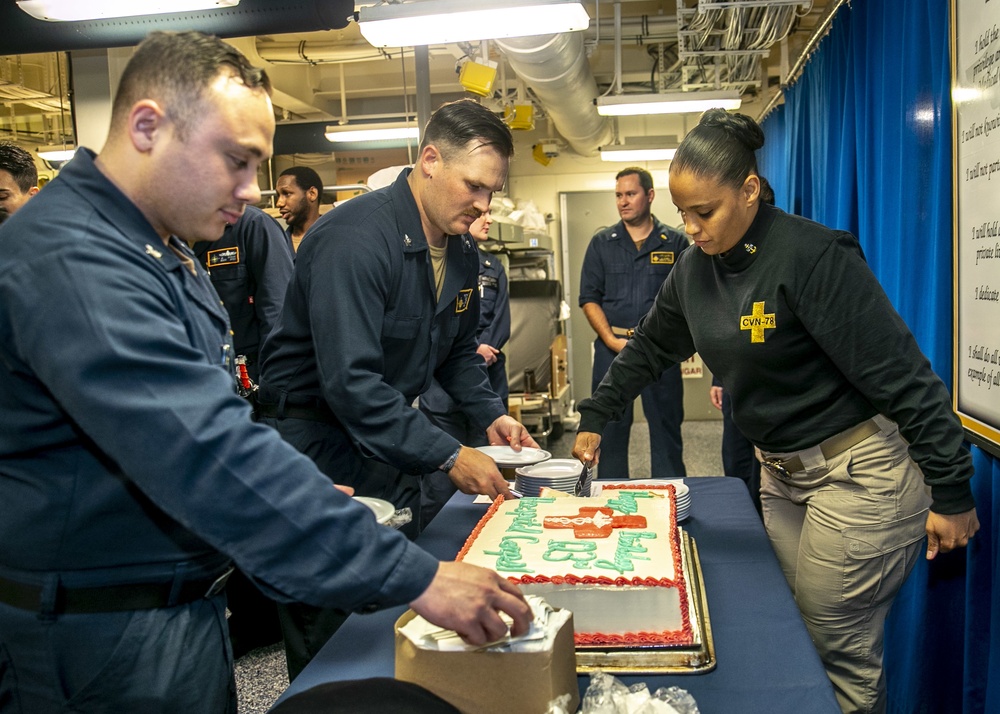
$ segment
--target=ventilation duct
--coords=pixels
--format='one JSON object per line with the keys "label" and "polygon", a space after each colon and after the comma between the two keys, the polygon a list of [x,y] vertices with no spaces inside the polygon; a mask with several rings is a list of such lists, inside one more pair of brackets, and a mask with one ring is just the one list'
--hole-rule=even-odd
{"label": "ventilation duct", "polygon": [[516,74],[535,95],[550,118],[555,128],[579,155],[594,156],[600,146],[611,143],[613,134],[611,122],[597,113],[594,100],[598,95],[598,88],[585,53],[583,32],[555,34],[493,40]]}

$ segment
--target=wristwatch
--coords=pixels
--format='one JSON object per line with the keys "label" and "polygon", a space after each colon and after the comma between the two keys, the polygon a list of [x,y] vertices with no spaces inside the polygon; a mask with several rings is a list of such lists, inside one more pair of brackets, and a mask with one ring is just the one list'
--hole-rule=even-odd
{"label": "wristwatch", "polygon": [[454,466],[456,462],[462,447],[461,448],[461,444],[451,455],[448,459],[439,466],[439,470],[447,474]]}

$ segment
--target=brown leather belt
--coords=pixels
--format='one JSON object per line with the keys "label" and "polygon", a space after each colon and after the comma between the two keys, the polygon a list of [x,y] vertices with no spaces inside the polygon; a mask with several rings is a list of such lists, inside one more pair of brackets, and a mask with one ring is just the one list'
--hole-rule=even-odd
{"label": "brown leather belt", "polygon": [[[873,418],[852,427],[821,442],[819,448],[825,459],[829,460],[841,454],[882,429]],[[761,464],[776,476],[783,478],[789,478],[793,473],[801,471],[805,468],[801,459],[797,454],[783,459],[773,459],[764,457],[762,452]]]}
{"label": "brown leather belt", "polygon": [[633,337],[635,331],[634,328],[624,328],[612,326],[611,328],[612,332],[615,336],[624,338],[628,339]]}
{"label": "brown leather belt", "polygon": [[[78,614],[154,609],[179,605],[214,596],[221,592],[234,567],[230,566],[220,574],[189,580],[176,585],[173,580],[164,582],[127,584],[92,587],[69,588],[60,586],[57,591],[53,613]],[[42,603],[44,586],[17,582],[0,577],[0,602],[25,610],[39,612],[43,610]]]}

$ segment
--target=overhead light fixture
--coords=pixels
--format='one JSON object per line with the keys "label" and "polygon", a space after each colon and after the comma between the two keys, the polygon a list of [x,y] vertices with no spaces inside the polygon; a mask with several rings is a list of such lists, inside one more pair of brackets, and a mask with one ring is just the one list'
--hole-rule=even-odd
{"label": "overhead light fixture", "polygon": [[75,153],[75,149],[64,145],[56,145],[58,146],[40,147],[37,150],[38,156],[42,159],[50,163],[63,163],[72,159]]}
{"label": "overhead light fixture", "polygon": [[595,102],[598,114],[606,116],[623,116],[699,112],[718,107],[728,110],[740,109],[742,96],[736,91],[708,91],[706,92],[682,92],[647,94],[622,94],[596,98]]}
{"label": "overhead light fixture", "polygon": [[419,139],[419,130],[418,126],[402,123],[395,124],[345,125],[331,125],[326,127],[325,137],[328,141],[336,143],[357,143],[366,142]]}
{"label": "overhead light fixture", "polygon": [[20,9],[38,19],[48,21],[76,21],[185,12],[237,6],[241,0],[146,0],[142,2],[135,0],[88,0],[84,2],[80,0],[16,0]]}
{"label": "overhead light fixture", "polygon": [[679,139],[675,136],[661,136],[659,137],[647,137],[627,139],[621,144],[600,147],[599,151],[602,161],[611,162],[624,162],[637,163],[646,161],[671,160],[676,152]]}
{"label": "overhead light fixture", "polygon": [[393,47],[416,46],[546,34],[555,34],[587,29],[591,20],[581,0],[422,0],[418,2],[392,3],[361,7],[356,14],[360,32],[370,44],[376,47]]}

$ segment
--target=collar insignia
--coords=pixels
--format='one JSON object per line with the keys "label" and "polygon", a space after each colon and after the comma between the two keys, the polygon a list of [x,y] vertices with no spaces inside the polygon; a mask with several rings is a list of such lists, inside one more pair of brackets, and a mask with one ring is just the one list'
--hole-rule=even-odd
{"label": "collar insignia", "polygon": [[146,254],[151,256],[157,259],[162,259],[162,253],[149,244],[145,244],[145,250]]}
{"label": "collar insignia", "polygon": [[751,255],[755,253],[757,249],[756,245],[752,243],[744,243],[744,247],[747,253],[751,254]]}

